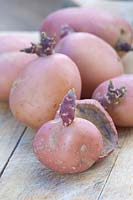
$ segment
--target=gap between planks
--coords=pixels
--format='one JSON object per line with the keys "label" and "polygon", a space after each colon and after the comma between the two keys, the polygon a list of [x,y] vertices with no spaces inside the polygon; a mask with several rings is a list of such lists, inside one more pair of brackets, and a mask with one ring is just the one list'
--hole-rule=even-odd
{"label": "gap between planks", "polygon": [[133,200],[133,158],[132,154],[133,150],[133,128],[129,128],[126,134],[127,134],[125,139],[123,147],[120,152],[116,162],[108,178],[108,181],[101,193],[98,200],[121,200]]}
{"label": "gap between planks", "polygon": [[19,143],[20,139],[22,136],[24,129],[25,131],[25,126],[16,121],[13,117],[9,109],[9,107],[7,103],[0,103],[0,176],[3,173],[10,158],[14,152],[17,147],[18,143]]}
{"label": "gap between planks", "polygon": [[[116,163],[119,155],[121,151],[119,151],[114,162],[110,171],[104,185],[103,186],[103,187],[97,199],[98,200],[100,200],[100,198],[108,181],[110,176],[111,176],[111,174]],[[124,145],[125,140],[124,140],[121,146],[121,150]],[[126,139],[126,138],[125,137],[125,139]]]}
{"label": "gap between planks", "polygon": [[13,154],[15,151],[23,136],[27,128],[26,126],[19,138],[14,148],[9,156],[9,159],[8,157],[7,161],[3,167],[3,168],[0,173],[0,179],[2,175],[3,174],[5,169],[6,169],[7,166],[10,161],[11,157],[12,159]]}

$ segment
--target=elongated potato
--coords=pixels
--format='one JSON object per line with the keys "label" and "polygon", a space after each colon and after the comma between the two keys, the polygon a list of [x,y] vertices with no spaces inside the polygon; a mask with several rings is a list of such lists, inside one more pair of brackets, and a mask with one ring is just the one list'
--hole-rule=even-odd
{"label": "elongated potato", "polygon": [[31,35],[33,34],[29,35],[20,34],[14,33],[16,34],[12,34],[8,33],[10,34],[0,35],[0,54],[3,53],[7,52],[18,51],[24,48],[25,48],[30,45],[31,41],[33,42],[36,41],[36,37],[35,34]]}
{"label": "elongated potato", "polygon": [[51,14],[47,17],[44,20],[41,26],[41,31],[45,31],[49,34],[51,34],[56,33],[58,41],[60,38],[60,32],[61,26],[67,24],[71,26],[78,32],[88,32],[93,34],[101,38],[107,42],[114,47],[116,47],[117,42],[125,42],[129,44],[131,44],[132,40],[132,31],[129,23],[124,19],[120,17],[112,16],[110,13],[93,9],[87,8],[70,8],[66,9],[63,9],[55,12]]}
{"label": "elongated potato", "polygon": [[97,86],[102,82],[109,79],[119,75],[123,74],[123,67],[119,57],[115,51],[111,46],[101,39],[91,34],[87,33],[73,33],[68,35],[61,40],[60,40],[55,49],[56,52],[62,53],[70,57],[76,64],[77,65],[81,75],[82,83],[82,98],[90,98],[92,93]]}
{"label": "elongated potato", "polygon": [[79,72],[77,67],[73,61],[65,55],[61,54],[54,54],[44,57],[40,57],[28,65],[14,83],[10,93],[10,107],[13,114],[16,118],[31,127],[36,129],[40,128],[42,124],[54,118],[55,114],[62,99],[68,90],[72,88],[75,88],[78,98],[80,98],[81,86],[81,80]]}
{"label": "elongated potato", "polygon": [[37,58],[37,56],[35,55],[30,55],[20,52],[10,52],[8,53],[4,53],[0,55],[0,101],[7,101],[9,97],[10,87],[11,89],[12,84],[20,73],[21,73],[23,69],[28,63]]}

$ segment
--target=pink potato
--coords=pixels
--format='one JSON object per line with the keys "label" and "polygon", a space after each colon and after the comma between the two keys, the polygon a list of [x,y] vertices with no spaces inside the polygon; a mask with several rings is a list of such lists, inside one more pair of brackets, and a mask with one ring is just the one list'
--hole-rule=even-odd
{"label": "pink potato", "polygon": [[115,51],[111,46],[101,39],[91,34],[87,33],[74,33],[68,35],[62,39],[60,40],[55,49],[56,52],[65,54],[66,55],[70,57],[76,64],[80,72],[82,81],[82,98],[90,98],[95,88],[102,82],[109,79],[119,75],[123,74],[123,67],[121,61],[119,57]]}
{"label": "pink potato", "polygon": [[89,168],[98,160],[102,150],[103,145],[102,138],[102,137],[99,131],[94,124],[84,119],[76,118],[75,118],[73,122],[70,126],[66,127],[62,126],[62,121],[59,119],[53,120],[48,122],[41,127],[35,137],[33,145],[34,147],[34,151],[40,161],[45,165],[57,172],[64,173],[74,173],[81,172]]}
{"label": "pink potato", "polygon": [[[120,50],[120,43],[123,42],[128,44],[131,45],[132,39],[132,30],[130,25],[126,20],[121,17],[113,16],[109,13],[104,11],[97,10],[90,8],[69,8],[65,9],[59,10],[51,14],[45,18],[41,26],[41,31],[44,31],[50,34],[56,33],[58,41],[60,38],[60,30],[63,25],[68,24],[78,32],[86,32],[91,33],[101,38],[107,42],[112,46],[117,49]],[[118,43],[118,48],[117,46]]]}
{"label": "pink potato", "polygon": [[8,101],[10,89],[12,85],[12,84],[20,74],[27,64],[36,59],[38,57],[35,55],[30,55],[20,52],[8,52],[0,55],[0,101]]}
{"label": "pink potato", "polygon": [[33,34],[29,35],[31,34],[27,35],[14,33],[15,34],[10,34],[0,35],[0,54],[3,53],[7,52],[18,51],[24,48],[25,48],[30,45],[31,41],[34,42],[32,41],[36,41],[36,38]]}
{"label": "pink potato", "polygon": [[126,75],[119,76],[115,78],[111,79],[112,80],[112,84],[110,88],[109,85],[109,81],[106,81],[102,83],[97,87],[92,96],[92,98],[98,100],[106,109],[109,113],[113,120],[116,125],[120,127],[132,127],[133,125],[133,92],[132,94],[133,88],[133,75],[128,74],[124,74]]}
{"label": "pink potato", "polygon": [[71,59],[66,56],[62,54],[54,54],[43,57],[39,57],[35,61],[31,62],[19,76],[14,83],[11,90],[10,95],[10,107],[12,112],[16,119],[17,119],[29,126],[36,129],[40,128],[42,124],[50,120],[52,120],[59,105],[63,97],[67,91],[71,88],[75,88],[78,98],[80,98],[81,86],[81,80],[79,72],[77,67],[75,63]]}

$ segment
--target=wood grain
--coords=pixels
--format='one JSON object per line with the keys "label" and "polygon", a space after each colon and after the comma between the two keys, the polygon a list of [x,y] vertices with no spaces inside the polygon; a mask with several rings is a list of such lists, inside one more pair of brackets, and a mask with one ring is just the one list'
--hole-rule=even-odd
{"label": "wood grain", "polygon": [[99,199],[100,200],[112,200],[112,196],[113,198],[113,200],[133,200],[133,130],[129,128],[124,145],[115,164],[114,168],[113,168],[108,180],[108,181]]}
{"label": "wood grain", "polygon": [[1,175],[15,148],[20,138],[23,133],[24,129],[25,131],[25,127],[26,126],[22,125],[13,118],[9,110],[8,105],[7,103],[0,103],[0,175]]}
{"label": "wood grain", "polygon": [[92,200],[96,200],[100,194],[105,184],[112,169],[117,158],[124,141],[126,133],[122,134],[123,130],[121,132],[119,143],[119,147],[114,153],[104,160],[98,163],[89,170],[83,173],[74,175],[60,175],[55,173],[48,169],[43,167],[39,161],[35,157],[32,151],[32,141],[34,134],[32,130],[27,130],[24,135],[13,156],[5,170],[3,175],[0,181],[0,199],[5,200],[58,200],[88,200],[88,196]]}

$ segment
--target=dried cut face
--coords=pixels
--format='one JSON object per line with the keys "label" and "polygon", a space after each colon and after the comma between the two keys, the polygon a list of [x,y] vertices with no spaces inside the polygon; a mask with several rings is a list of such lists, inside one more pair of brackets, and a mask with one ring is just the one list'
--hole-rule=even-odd
{"label": "dried cut face", "polygon": [[101,158],[105,157],[110,153],[117,147],[118,141],[118,136],[117,131],[112,120],[112,119],[102,106],[100,104],[98,101],[90,99],[86,99],[88,100],[77,100],[76,103],[75,116],[81,118],[88,120],[91,122],[100,130],[101,134],[102,134],[104,147],[102,153],[100,157]]}

